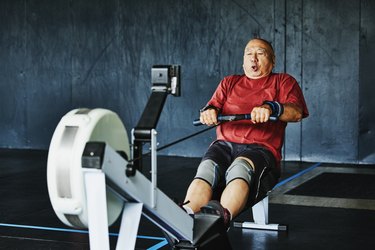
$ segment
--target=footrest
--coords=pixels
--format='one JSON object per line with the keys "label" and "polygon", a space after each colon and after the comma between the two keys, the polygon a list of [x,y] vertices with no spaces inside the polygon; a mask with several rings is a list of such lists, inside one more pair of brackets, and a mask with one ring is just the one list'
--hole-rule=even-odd
{"label": "footrest", "polygon": [[259,224],[252,222],[235,222],[233,223],[234,227],[239,228],[256,229],[267,230],[282,231],[286,231],[288,230],[288,226],[287,225],[275,224]]}

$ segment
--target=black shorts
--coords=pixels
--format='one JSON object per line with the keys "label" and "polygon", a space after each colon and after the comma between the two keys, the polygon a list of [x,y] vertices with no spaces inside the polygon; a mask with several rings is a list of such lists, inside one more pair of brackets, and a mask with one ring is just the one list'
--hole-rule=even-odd
{"label": "black shorts", "polygon": [[247,205],[251,206],[265,197],[270,190],[276,185],[280,176],[280,169],[277,167],[275,158],[271,152],[263,146],[256,144],[241,144],[223,141],[218,141],[213,142],[202,159],[202,161],[209,159],[215,162],[219,166],[220,183],[214,191],[214,198],[219,199],[222,191],[225,187],[225,172],[236,157],[244,157],[249,159],[254,163],[255,169],[255,175],[250,187],[250,193]]}

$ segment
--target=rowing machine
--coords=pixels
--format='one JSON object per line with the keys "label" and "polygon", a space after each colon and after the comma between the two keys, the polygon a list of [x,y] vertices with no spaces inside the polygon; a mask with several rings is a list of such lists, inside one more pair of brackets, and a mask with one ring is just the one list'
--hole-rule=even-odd
{"label": "rowing machine", "polygon": [[[118,116],[111,111],[103,109],[76,109],[66,114],[59,123],[52,138],[48,156],[47,174],[48,190],[53,209],[60,220],[65,224],[71,227],[89,229],[90,249],[109,250],[108,226],[114,223],[122,213],[121,225],[116,249],[134,249],[141,213],[167,234],[170,245],[175,249],[231,249],[223,222],[219,216],[211,215],[197,215],[193,218],[156,187],[157,168],[156,154],[157,134],[155,128],[167,94],[178,93],[179,66],[158,66],[152,69],[153,87],[151,96],[138,124],[132,133],[132,151],[130,148],[125,128]],[[151,181],[143,175],[141,165],[141,155],[143,143],[151,143]]]}

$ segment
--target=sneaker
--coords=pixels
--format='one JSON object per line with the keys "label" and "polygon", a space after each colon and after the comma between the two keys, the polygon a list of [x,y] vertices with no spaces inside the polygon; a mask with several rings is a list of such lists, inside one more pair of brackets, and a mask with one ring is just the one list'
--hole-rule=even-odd
{"label": "sneaker", "polygon": [[228,209],[224,208],[220,203],[221,202],[214,200],[210,200],[207,205],[204,206],[200,208],[201,213],[206,214],[212,214],[220,216],[223,220],[225,227],[228,229],[230,225],[230,221],[231,215]]}

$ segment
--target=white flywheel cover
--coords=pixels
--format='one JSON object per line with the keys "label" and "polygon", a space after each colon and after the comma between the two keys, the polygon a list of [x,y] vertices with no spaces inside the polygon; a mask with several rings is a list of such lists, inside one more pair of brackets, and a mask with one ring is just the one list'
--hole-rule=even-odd
{"label": "white flywheel cover", "polygon": [[[86,199],[81,162],[83,151],[87,142],[92,141],[105,142],[116,150],[125,152],[127,156],[130,156],[130,152],[128,136],[125,128],[119,117],[114,112],[104,109],[75,109],[63,116],[54,133],[51,142],[48,155],[47,170],[47,179],[49,196],[54,210],[59,219],[65,224],[71,227],[80,228],[88,228],[88,217]],[[107,187],[107,198],[108,220],[109,225],[113,224],[122,212],[123,201]]]}

